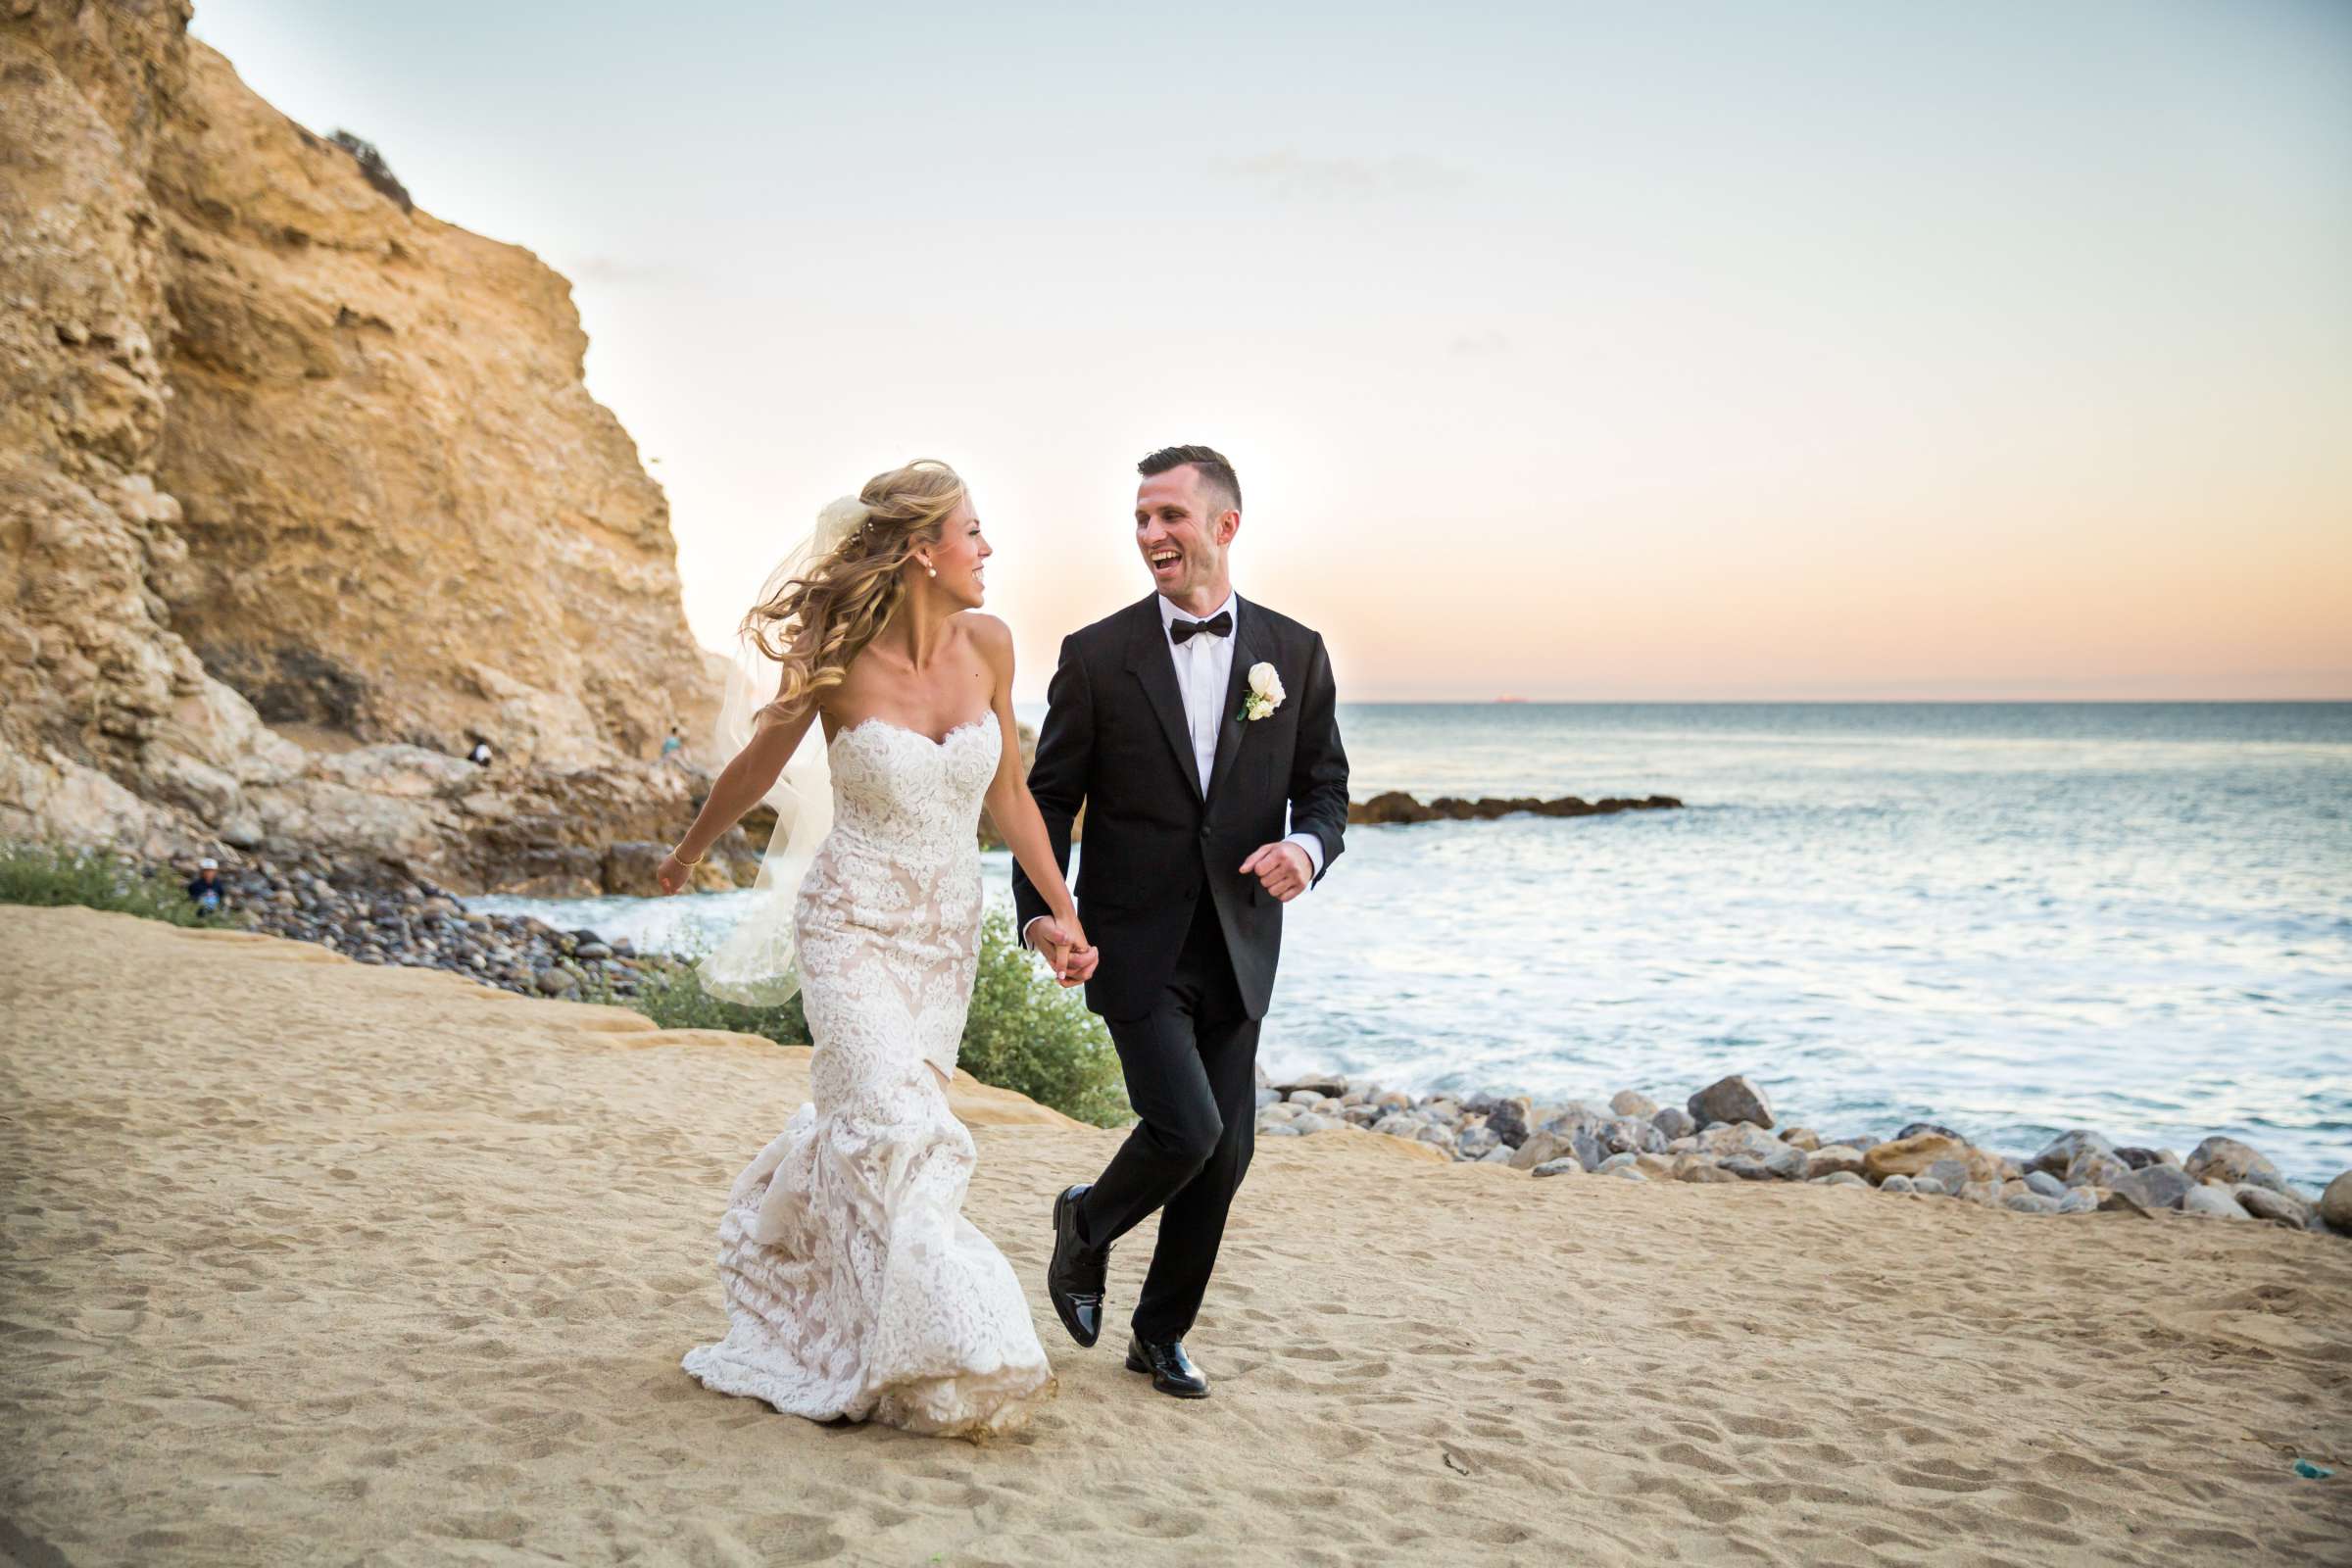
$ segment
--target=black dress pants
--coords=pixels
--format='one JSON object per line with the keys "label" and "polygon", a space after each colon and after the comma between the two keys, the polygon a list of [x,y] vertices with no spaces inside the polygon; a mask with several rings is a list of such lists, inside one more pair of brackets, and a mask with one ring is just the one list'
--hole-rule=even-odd
{"label": "black dress pants", "polygon": [[1114,1241],[1156,1209],[1162,1211],[1157,1245],[1132,1322],[1138,1335],[1154,1343],[1183,1338],[1193,1324],[1212,1271],[1232,1199],[1251,1158],[1255,1116],[1255,1058],[1260,1023],[1246,1016],[1212,901],[1204,891],[1165,991],[1153,1010],[1139,1018],[1106,1019],[1139,1122],[1080,1205],[1079,1232],[1087,1245],[1101,1247]]}

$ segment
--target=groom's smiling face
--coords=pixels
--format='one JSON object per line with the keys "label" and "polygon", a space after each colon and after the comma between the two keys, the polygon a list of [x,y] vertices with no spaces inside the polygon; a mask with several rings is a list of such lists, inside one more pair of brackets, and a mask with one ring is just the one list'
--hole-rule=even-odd
{"label": "groom's smiling face", "polygon": [[1135,517],[1137,543],[1157,593],[1200,614],[1212,611],[1230,592],[1226,554],[1240,523],[1240,513],[1189,463],[1146,478],[1138,490]]}

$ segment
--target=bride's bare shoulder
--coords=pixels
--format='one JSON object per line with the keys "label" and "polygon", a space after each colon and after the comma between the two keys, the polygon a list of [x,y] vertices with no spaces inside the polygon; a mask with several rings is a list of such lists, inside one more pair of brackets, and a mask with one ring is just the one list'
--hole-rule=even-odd
{"label": "bride's bare shoulder", "polygon": [[1007,623],[998,616],[979,611],[961,611],[954,618],[983,651],[993,656],[999,651],[1009,653],[1012,646],[1012,637]]}

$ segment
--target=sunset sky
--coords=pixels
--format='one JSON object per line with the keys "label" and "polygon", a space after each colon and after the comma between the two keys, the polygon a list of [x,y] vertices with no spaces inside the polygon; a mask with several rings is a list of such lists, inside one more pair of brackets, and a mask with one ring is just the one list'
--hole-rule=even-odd
{"label": "sunset sky", "polygon": [[533,250],[570,277],[593,345],[587,371],[668,488],[692,626],[721,647],[759,577],[825,501],[906,457],[942,456],[967,474],[996,547],[990,605],[1016,628],[1025,699],[1041,695],[1060,634],[1148,591],[1129,518],[1136,457],[1170,441],[1210,442],[1235,459],[1247,493],[1236,586],[1324,630],[1349,698],[2352,697],[2352,4],[2188,0],[1175,7],[480,4],[199,0],[194,29],[294,120],[366,135],[432,214]]}

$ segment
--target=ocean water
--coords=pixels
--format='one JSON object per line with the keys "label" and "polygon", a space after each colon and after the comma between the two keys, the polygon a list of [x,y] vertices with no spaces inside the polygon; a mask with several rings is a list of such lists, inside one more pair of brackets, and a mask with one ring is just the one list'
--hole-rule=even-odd
{"label": "ocean water", "polygon": [[[1885,1136],[1909,1119],[1936,1119],[1994,1148],[2021,1152],[2072,1125],[2183,1152],[2216,1131],[2247,1140],[2307,1185],[2352,1165],[2352,704],[1349,705],[1341,711],[1357,799],[1397,788],[1419,795],[1677,795],[1687,808],[1605,817],[1356,827],[1327,881],[1293,906],[1262,1056],[1271,1070],[1334,1067],[1395,1086],[1600,1099],[1629,1086],[1669,1102],[1727,1071],[1749,1073],[1788,1122]],[[725,926],[749,894],[684,900],[494,901],[655,945],[689,949]],[[1010,863],[1001,853],[985,868],[1002,897]]]}

